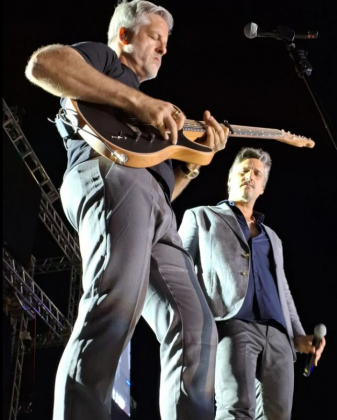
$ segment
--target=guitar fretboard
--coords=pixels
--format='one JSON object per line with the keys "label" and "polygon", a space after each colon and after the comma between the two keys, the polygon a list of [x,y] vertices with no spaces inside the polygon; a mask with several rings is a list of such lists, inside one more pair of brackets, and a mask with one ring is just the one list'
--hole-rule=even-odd
{"label": "guitar fretboard", "polygon": [[[284,132],[280,130],[276,129],[263,128],[243,126],[235,125],[231,125],[233,132],[228,135],[235,137],[243,137],[266,138],[284,137]],[[205,132],[204,125],[205,123],[200,121],[186,120],[184,126],[183,130],[188,131]],[[225,125],[221,124],[223,127]]]}
{"label": "guitar fretboard", "polygon": [[[229,133],[229,137],[264,139],[272,139],[298,147],[304,147],[313,148],[315,144],[313,140],[302,136],[298,136],[283,130],[268,128],[255,127],[235,125],[231,125],[230,127],[234,133]],[[199,121],[186,119],[183,127],[183,131],[192,133],[192,136],[189,138],[186,132],[186,136],[192,141],[201,136],[193,135],[193,133],[198,133],[204,134],[205,130],[205,121]],[[135,118],[130,118],[134,123],[143,125],[145,124]],[[226,124],[219,124],[224,128]]]}
{"label": "guitar fretboard", "polygon": [[244,137],[255,137],[266,138],[273,137],[271,138],[279,137],[283,137],[284,133],[280,130],[276,129],[261,128],[253,127],[248,127],[233,125],[231,125],[232,128],[234,132],[231,136]]}

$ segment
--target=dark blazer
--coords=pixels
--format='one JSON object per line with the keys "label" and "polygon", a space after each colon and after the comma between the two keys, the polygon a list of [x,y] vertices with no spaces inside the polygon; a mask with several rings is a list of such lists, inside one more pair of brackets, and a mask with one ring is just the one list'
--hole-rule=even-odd
{"label": "dark blazer", "polygon": [[[200,283],[216,321],[227,320],[236,315],[242,306],[247,291],[251,260],[249,247],[235,215],[225,202],[218,206],[204,206],[191,209],[186,211],[179,231],[184,246],[191,255],[194,261],[197,274]],[[281,241],[273,230],[263,224],[270,240],[274,256],[277,286],[287,331],[295,358],[294,337],[305,334],[298,315],[285,275],[283,265],[283,253]]]}

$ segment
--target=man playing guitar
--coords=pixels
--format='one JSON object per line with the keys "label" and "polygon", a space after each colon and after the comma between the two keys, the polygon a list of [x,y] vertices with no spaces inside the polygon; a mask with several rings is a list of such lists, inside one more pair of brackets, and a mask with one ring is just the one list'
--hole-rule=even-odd
{"label": "man playing guitar", "polygon": [[[68,165],[61,191],[62,204],[70,222],[78,232],[83,263],[83,293],[75,326],[60,363],[55,386],[54,420],[110,420],[108,405],[104,402],[110,400],[109,392],[121,353],[131,338],[141,312],[155,332],[161,344],[161,414],[163,420],[213,420],[213,390],[217,334],[213,318],[196,278],[189,255],[182,247],[170,201],[178,196],[197,173],[198,166],[184,163],[174,171],[170,160],[146,169],[136,169],[114,163],[95,152],[81,137],[81,130],[75,131],[66,138]],[[185,117],[179,108],[170,103],[147,96],[139,91],[139,84],[156,76],[167,49],[168,36],[174,21],[168,11],[147,1],[134,0],[128,3],[124,1],[117,6],[110,24],[108,45],[90,42],[77,44],[73,46],[53,45],[41,48],[33,54],[27,66],[26,75],[30,81],[52,94],[61,97],[63,108],[72,99],[118,108],[157,128],[165,141],[177,142],[178,132],[184,125]],[[204,112],[204,144],[216,152],[225,148],[228,132],[211,115],[209,111]]]}

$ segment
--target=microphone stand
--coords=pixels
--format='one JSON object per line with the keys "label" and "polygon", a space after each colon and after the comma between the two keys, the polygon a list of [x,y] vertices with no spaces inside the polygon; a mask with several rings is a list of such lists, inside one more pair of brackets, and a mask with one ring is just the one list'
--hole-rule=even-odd
{"label": "microphone stand", "polygon": [[307,58],[307,51],[299,49],[296,49],[296,45],[293,41],[295,37],[295,32],[291,29],[285,26],[279,26],[277,32],[281,34],[280,39],[285,43],[290,56],[294,63],[296,72],[299,77],[302,78],[313,100],[320,115],[324,125],[333,144],[337,151],[337,145],[334,139],[337,135],[333,135],[333,131],[330,127],[328,121],[329,121],[328,117],[325,113],[323,107],[313,89],[309,80],[309,76],[311,75],[313,69],[311,64]]}

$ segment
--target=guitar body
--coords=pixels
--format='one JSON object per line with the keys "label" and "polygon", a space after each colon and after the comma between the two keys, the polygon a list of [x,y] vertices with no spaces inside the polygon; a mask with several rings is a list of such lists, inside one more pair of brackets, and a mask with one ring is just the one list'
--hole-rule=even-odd
{"label": "guitar body", "polygon": [[[117,161],[111,154],[110,148],[127,157],[127,161],[123,165],[136,168],[150,167],[158,164],[168,159],[175,159],[202,165],[208,165],[212,160],[214,153],[212,149],[189,140],[185,137],[182,130],[178,134],[178,141],[175,146],[169,141],[163,139],[159,130],[149,124],[140,123],[137,119],[132,118],[119,109],[109,106],[71,100],[72,104],[79,115],[81,120],[81,137],[89,143],[97,152],[114,161]],[[97,136],[101,138],[101,140],[97,139]]]}
{"label": "guitar body", "polygon": [[[192,120],[186,120],[183,129],[178,134],[178,141],[175,146],[169,141],[163,139],[159,130],[151,124],[146,124],[128,115],[120,109],[105,105],[84,102],[71,99],[69,103],[69,110],[76,113],[79,117],[78,126],[80,135],[96,152],[118,164],[135,168],[141,168],[152,167],[168,159],[174,159],[200,165],[209,165],[214,155],[214,150],[195,141],[205,133],[204,123]],[[315,144],[311,139],[301,136],[297,136],[283,130],[255,127],[231,125],[230,137],[267,140],[276,140],[297,147],[304,147],[313,148]]]}

